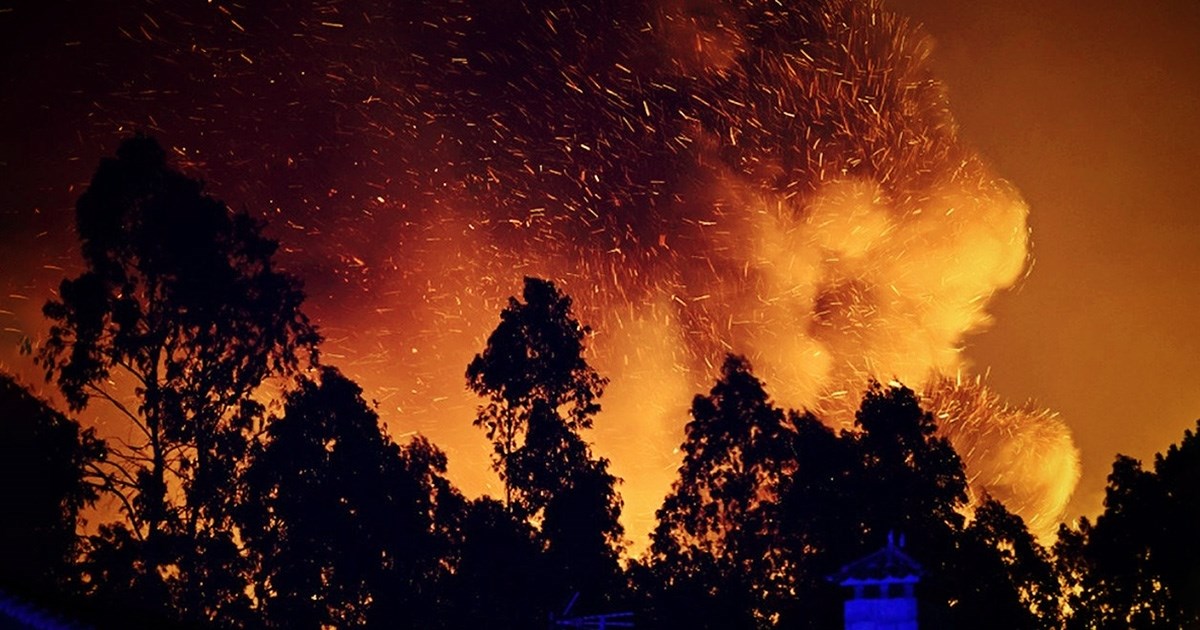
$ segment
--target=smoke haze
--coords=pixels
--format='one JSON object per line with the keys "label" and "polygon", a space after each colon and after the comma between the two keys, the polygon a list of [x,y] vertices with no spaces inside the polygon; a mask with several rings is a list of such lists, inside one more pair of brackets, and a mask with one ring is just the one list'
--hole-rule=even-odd
{"label": "smoke haze", "polygon": [[[1053,527],[1079,477],[1076,451],[1066,426],[1047,412],[1013,408],[972,379],[941,377],[969,371],[961,352],[964,335],[987,327],[989,298],[1020,280],[1028,264],[1027,205],[958,135],[944,88],[929,72],[930,43],[917,28],[873,2],[726,2],[495,2],[369,2],[365,12],[336,2],[284,2],[254,11],[220,3],[170,10],[153,4],[111,16],[114,41],[81,36],[84,48],[99,55],[63,77],[27,77],[32,83],[59,82],[85,94],[61,106],[108,147],[130,128],[146,128],[174,147],[178,164],[208,179],[219,196],[263,214],[285,246],[284,263],[308,282],[311,309],[328,338],[325,356],[373,392],[394,435],[420,430],[449,451],[452,475],[470,492],[495,491],[483,435],[470,426],[474,403],[465,390],[463,372],[525,274],[552,278],[575,299],[579,317],[598,331],[591,344],[595,366],[612,380],[596,430],[597,447],[623,479],[629,532],[640,539],[673,478],[690,396],[707,388],[725,352],[747,354],[779,405],[819,409],[834,424],[847,424],[869,377],[921,389],[966,462],[975,487],[1005,500],[1041,534]],[[69,270],[70,233],[63,222],[49,227],[49,264]],[[41,325],[27,313],[17,328],[36,336]],[[67,200],[78,190],[47,193]]]}

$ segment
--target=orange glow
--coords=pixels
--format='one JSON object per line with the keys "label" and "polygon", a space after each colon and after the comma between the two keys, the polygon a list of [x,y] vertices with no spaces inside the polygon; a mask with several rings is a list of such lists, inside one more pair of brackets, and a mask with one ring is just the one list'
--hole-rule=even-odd
{"label": "orange glow", "polygon": [[[725,352],[747,355],[778,405],[813,409],[832,425],[847,426],[869,378],[901,381],[928,395],[979,488],[993,492],[1038,528],[1051,527],[1078,479],[1075,446],[1063,424],[1046,413],[1011,408],[972,380],[943,380],[971,369],[961,352],[967,335],[987,329],[991,300],[1023,278],[1030,260],[1028,208],[1021,195],[960,140],[944,88],[930,72],[930,40],[877,2],[798,3],[777,13],[761,5],[675,0],[648,4],[636,21],[589,23],[592,14],[549,13],[521,26],[550,48],[516,51],[508,36],[446,2],[420,7],[440,20],[415,20],[379,9],[385,19],[338,16],[339,32],[306,39],[262,25],[260,65],[279,63],[279,104],[250,70],[200,66],[195,76],[253,83],[205,110],[127,111],[140,124],[171,130],[181,162],[222,185],[217,195],[262,211],[283,244],[281,262],[308,282],[309,310],[327,338],[322,356],[361,384],[396,438],[422,433],[448,452],[452,479],[468,494],[501,494],[483,434],[471,425],[477,401],[466,391],[464,372],[526,274],[552,279],[574,299],[578,318],[594,328],[590,360],[611,381],[592,438],[624,482],[625,522],[635,549],[643,544],[657,507],[673,479],[691,395],[708,389]],[[34,307],[20,317],[23,331],[41,330]],[[238,144],[246,129],[263,127],[250,144]],[[617,31],[570,33],[580,25]],[[397,42],[392,30],[422,36]],[[209,133],[218,124],[238,133]]]}

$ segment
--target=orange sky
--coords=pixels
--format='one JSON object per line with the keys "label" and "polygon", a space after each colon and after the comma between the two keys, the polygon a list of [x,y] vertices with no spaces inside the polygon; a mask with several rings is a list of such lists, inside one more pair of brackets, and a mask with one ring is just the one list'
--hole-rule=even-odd
{"label": "orange sky", "polygon": [[1031,207],[1035,266],[1025,282],[990,303],[997,324],[969,341],[968,354],[980,371],[991,367],[990,385],[1010,399],[1031,398],[1060,412],[1072,429],[1082,454],[1083,476],[1068,514],[1093,513],[1100,508],[1105,477],[1117,452],[1145,459],[1179,440],[1200,415],[1200,336],[1195,315],[1200,312],[1200,110],[1200,4],[1190,0],[1077,2],[1069,0],[1015,0],[980,2],[949,0],[892,0],[891,7],[923,23],[936,41],[933,68],[950,88],[952,107],[965,138],[1020,190]]}
{"label": "orange sky", "polygon": [[[1029,398],[1060,413],[1072,429],[1083,460],[1083,476],[1069,514],[1093,513],[1100,508],[1105,476],[1117,451],[1146,459],[1177,440],[1200,414],[1200,337],[1189,314],[1200,311],[1200,215],[1191,208],[1200,197],[1200,180],[1193,173],[1200,157],[1200,127],[1194,115],[1200,95],[1200,5],[1193,0],[1080,2],[1063,0],[954,1],[950,0],[891,0],[891,8],[924,24],[936,41],[934,72],[949,86],[952,108],[965,140],[1016,186],[1029,204],[1035,264],[1025,281],[988,303],[996,325],[969,339],[968,354],[979,372],[990,369],[989,386],[1014,403]],[[109,154],[124,116],[154,128],[154,120],[194,111],[156,106],[146,121],[125,83],[162,78],[143,68],[145,44],[126,44],[106,22],[103,38],[85,13],[43,11],[30,26],[22,13],[0,15],[0,128],[0,212],[0,367],[18,367],[33,381],[27,357],[16,357],[17,341],[45,332],[38,310],[48,291],[76,261],[70,206],[101,155]],[[261,173],[223,191],[216,158],[209,165],[218,193],[236,206],[246,203],[267,213],[277,191],[256,190]],[[465,446],[447,444],[453,468],[481,459],[488,446],[462,415],[459,431],[472,434]],[[316,200],[308,218],[337,241],[340,228]],[[318,245],[296,226],[277,220],[272,229],[307,247]],[[113,55],[112,76],[97,74],[83,62],[100,53]],[[314,304],[336,301],[315,278],[302,268]],[[192,145],[198,139],[168,124],[163,139],[173,145]],[[449,385],[459,393],[463,357],[447,363]],[[330,177],[339,189],[356,181],[320,170],[295,177]],[[327,326],[331,354],[348,330]],[[258,76],[231,73],[233,85],[251,84]],[[415,415],[401,432],[432,421]],[[231,55],[231,68],[242,69],[242,60]],[[619,409],[615,388],[608,401]],[[456,446],[480,455],[467,458]],[[264,55],[254,69],[273,61]],[[272,121],[251,120],[256,129]]]}

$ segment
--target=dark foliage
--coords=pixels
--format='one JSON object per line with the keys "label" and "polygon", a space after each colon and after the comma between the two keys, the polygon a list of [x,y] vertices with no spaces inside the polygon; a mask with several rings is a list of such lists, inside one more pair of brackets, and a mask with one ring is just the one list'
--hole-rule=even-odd
{"label": "dark foliage", "polygon": [[909,551],[922,562],[928,573],[922,583],[921,614],[923,621],[937,627],[969,622],[975,611],[960,609],[950,611],[950,602],[959,599],[957,590],[963,586],[955,547],[962,532],[964,521],[961,511],[967,506],[967,482],[962,463],[946,439],[935,436],[936,424],[931,414],[922,410],[914,391],[901,386],[885,387],[874,381],[865,394],[856,418],[858,431],[842,435],[853,442],[858,463],[851,477],[850,493],[857,498],[857,532],[861,541],[880,544],[891,530],[904,533],[908,539]]}
{"label": "dark foliage", "polygon": [[[836,432],[811,415],[776,408],[744,359],[730,356],[709,394],[694,398],[677,482],[661,508],[648,557],[622,572],[619,482],[585,439],[607,382],[585,360],[589,331],[572,314],[571,300],[548,281],[526,277],[521,298],[511,298],[485,348],[467,367],[467,387],[485,399],[474,421],[493,443],[493,466],[505,484],[505,501],[464,499],[446,478],[446,456],[423,437],[399,445],[389,437],[358,385],[331,367],[312,372],[319,336],[301,312],[299,281],[273,268],[274,242],[262,236],[260,224],[205,195],[200,184],[171,169],[155,141],[137,136],[102,164],[76,209],[85,267],[44,309],[53,326],[37,358],[75,411],[101,399],[135,438],[105,444],[0,374],[0,477],[12,516],[0,523],[0,589],[78,612],[102,627],[249,627],[526,628],[542,626],[578,592],[577,614],[631,606],[630,580],[636,585],[639,627],[744,628],[838,626],[842,593],[827,579],[844,564],[877,549],[892,531],[904,533],[908,552],[926,567],[918,592],[922,625],[934,627],[1051,628],[1200,627],[1200,548],[1192,531],[1200,520],[1200,439],[1190,430],[1147,470],[1130,457],[1116,458],[1101,517],[1061,531],[1053,562],[1016,515],[988,497],[969,507],[964,466],[911,389],[870,383],[851,429]],[[124,517],[81,542],[79,514],[104,490],[121,503]],[[283,414],[272,418],[261,403],[267,384],[283,392]]]}
{"label": "dark foliage", "polygon": [[1104,512],[1092,523],[1083,518],[1076,529],[1063,525],[1054,551],[1059,570],[1068,587],[1069,628],[1200,628],[1200,544],[1196,537],[1196,524],[1200,522],[1200,437],[1189,429],[1181,442],[1156,456],[1153,471],[1144,470],[1140,461],[1119,454],[1108,478]]}
{"label": "dark foliage", "polygon": [[284,415],[268,426],[266,444],[255,449],[244,478],[246,496],[240,511],[241,532],[253,560],[255,593],[269,627],[286,628],[354,627],[369,624],[390,627],[429,628],[437,617],[445,570],[440,561],[449,555],[450,535],[442,526],[445,511],[457,511],[462,501],[444,478],[446,457],[425,439],[417,438],[403,446],[395,444],[383,431],[376,414],[361,397],[361,388],[332,368],[323,369],[319,383],[307,382],[287,397]]}
{"label": "dark foliage", "polygon": [[182,620],[221,623],[243,617],[249,606],[240,576],[244,568],[229,519],[234,493],[229,492],[262,407],[251,396],[266,379],[294,371],[313,351],[318,335],[299,309],[303,296],[296,279],[272,267],[277,243],[260,235],[260,224],[203,193],[201,184],[169,168],[161,146],[141,135],[121,143],[116,159],[105,159],[75,207],[86,271],[61,285],[58,297],[43,308],[53,325],[38,358],[48,377],[57,383],[73,409],[81,409],[94,399],[104,400],[128,425],[133,438],[112,447],[105,471],[106,487],[124,502],[127,522],[109,529],[94,541],[95,558],[137,558],[122,568],[88,563],[98,589],[124,591],[130,602],[161,602]]}
{"label": "dark foliage", "polygon": [[1020,518],[1010,512],[998,501],[986,497],[974,512],[973,519],[960,540],[958,554],[961,581],[955,591],[963,614],[960,618],[974,628],[1014,629],[1060,628],[1060,587],[1054,565],[1047,550],[1035,541]]}
{"label": "dark foliage", "polygon": [[543,591],[550,602],[565,602],[576,592],[583,592],[589,601],[604,603],[620,597],[622,578],[617,559],[624,539],[619,519],[621,503],[607,459],[595,457],[580,433],[591,427],[606,381],[586,362],[584,342],[591,330],[573,318],[570,299],[548,281],[526,277],[521,301],[511,297],[484,349],[467,367],[468,387],[488,400],[479,410],[475,424],[483,428],[494,444],[495,466],[505,484],[507,506],[515,516],[533,525],[533,534],[544,554]]}
{"label": "dark foliage", "polygon": [[105,456],[105,447],[91,429],[83,430],[78,423],[65,417],[22,387],[9,375],[0,373],[0,496],[4,497],[4,515],[0,519],[0,591],[17,594],[31,601],[60,606],[80,590],[76,560],[82,550],[77,531],[80,511],[93,503],[99,494],[90,481],[97,465]]}
{"label": "dark foliage", "polygon": [[921,409],[915,393],[903,386],[883,387],[874,381],[865,394],[854,424],[860,431],[844,436],[855,440],[862,468],[859,490],[867,498],[865,524],[875,528],[874,533],[882,533],[879,527],[918,532],[942,529],[956,530],[962,528],[963,518],[959,511],[967,502],[966,478],[961,461],[946,439],[936,436],[936,424],[931,414]]}
{"label": "dark foliage", "polygon": [[460,628],[511,629],[544,627],[551,613],[559,609],[562,603],[555,601],[559,588],[550,588],[546,557],[532,526],[517,517],[499,501],[485,497],[471,502],[467,506],[460,524],[457,562],[446,593],[447,598],[451,603],[442,627],[451,629]]}
{"label": "dark foliage", "polygon": [[809,413],[792,420],[796,430],[796,469],[787,480],[780,501],[780,544],[787,554],[789,591],[795,595],[780,601],[781,625],[812,628],[837,627],[842,621],[842,591],[827,579],[844,564],[874,549],[870,544],[877,541],[862,538],[861,515],[864,499],[853,493],[860,459],[853,440],[839,435]]}
{"label": "dark foliage", "polygon": [[657,623],[700,628],[753,627],[756,623],[765,624],[774,606],[768,601],[781,597],[781,585],[776,583],[786,569],[779,545],[778,499],[783,481],[796,467],[795,432],[784,412],[771,404],[761,382],[754,377],[744,359],[729,356],[722,367],[720,378],[707,396],[696,396],[692,406],[692,421],[687,425],[680,476],[658,513],[659,524],[653,534],[650,560],[656,583],[652,597],[660,601]]}
{"label": "dark foliage", "polygon": [[[522,294],[523,302],[512,297],[500,315],[500,323],[488,338],[486,348],[471,361],[466,372],[468,388],[488,401],[478,411],[475,425],[483,428],[494,446],[495,466],[506,486],[507,502],[515,509],[531,517],[543,509],[557,482],[551,474],[543,474],[541,467],[519,463],[541,455],[520,453],[530,429],[565,436],[591,427],[593,417],[600,409],[598,401],[607,382],[584,359],[584,342],[591,329],[580,324],[571,313],[571,299],[560,293],[550,281],[526,277]],[[564,446],[559,455],[570,456],[571,447]],[[564,424],[565,431],[555,431],[554,423]]]}
{"label": "dark foliage", "polygon": [[1021,520],[993,501],[983,503],[970,526],[965,526],[966,479],[962,464],[947,441],[937,436],[933,417],[921,409],[916,395],[905,387],[871,384],[856,416],[856,430],[836,434],[811,415],[786,414],[774,406],[744,360],[730,356],[709,396],[696,398],[686,436],[680,477],[660,512],[647,565],[634,570],[655,627],[685,626],[702,628],[831,627],[841,623],[841,593],[826,579],[842,565],[879,547],[891,531],[905,532],[909,551],[927,568],[920,590],[922,623],[938,627],[1051,627],[1056,620],[1057,583],[1045,551],[1032,539]]}
{"label": "dark foliage", "polygon": [[857,431],[842,433],[854,454],[847,495],[854,503],[839,511],[841,520],[852,514],[856,523],[845,530],[855,532],[859,541],[880,544],[890,529],[905,534],[908,553],[920,561],[925,571],[918,592],[920,623],[934,627],[989,628],[1035,628],[1056,626],[1058,586],[1045,550],[1031,537],[1022,519],[987,497],[977,507],[969,526],[963,514],[968,511],[967,479],[962,462],[946,439],[938,436],[933,415],[921,409],[916,393],[903,386],[870,384],[855,419]]}

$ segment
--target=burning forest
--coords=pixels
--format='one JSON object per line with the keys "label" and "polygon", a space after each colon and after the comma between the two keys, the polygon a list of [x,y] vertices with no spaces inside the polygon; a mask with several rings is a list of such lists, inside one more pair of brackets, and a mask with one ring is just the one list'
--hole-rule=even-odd
{"label": "burning forest", "polygon": [[[484,457],[473,435],[443,418],[470,415],[474,402],[461,385],[461,369],[485,335],[496,312],[526,274],[554,279],[574,296],[582,315],[598,331],[593,360],[613,381],[596,441],[626,483],[631,527],[644,532],[673,474],[689,396],[710,381],[726,352],[748,355],[782,404],[826,410],[843,425],[868,377],[919,385],[969,371],[960,354],[965,335],[988,325],[988,299],[1020,279],[1028,266],[1028,209],[1018,193],[958,139],[945,90],[928,69],[929,42],[914,25],[872,3],[837,2],[791,6],[706,2],[632,3],[489,8],[481,3],[377,3],[361,13],[337,4],[280,5],[252,12],[217,4],[117,16],[123,38],[97,79],[123,87],[97,96],[91,131],[102,141],[127,128],[169,132],[176,162],[267,219],[284,243],[283,263],[307,282],[310,311],[328,339],[324,349],[379,400],[392,427],[424,433],[464,457]],[[1022,515],[1053,528],[1079,475],[1070,432],[1052,413],[1006,414],[1002,432],[987,425],[1006,408],[1001,398],[984,394],[963,418],[952,439],[971,441],[968,467],[987,467],[990,491],[1020,504]],[[495,481],[464,473],[465,486],[482,491]],[[36,337],[36,318],[21,327]]]}
{"label": "burning forest", "polygon": [[[290,553],[285,533],[303,510],[287,502],[289,457],[331,473],[308,491],[333,494],[343,461],[302,445],[319,433],[329,455],[342,446],[399,453],[391,464],[343,473],[373,487],[349,500],[394,510],[397,521],[455,552],[425,564],[354,576],[355,583],[423,584],[489,570],[470,543],[519,555],[527,542],[554,556],[566,539],[595,561],[554,569],[599,576],[585,587],[615,593],[604,606],[671,600],[707,579],[661,569],[748,551],[730,542],[740,518],[776,523],[754,535],[797,545],[746,570],[763,580],[733,626],[773,626],[796,612],[771,597],[827,598],[834,554],[815,561],[796,549],[862,550],[808,511],[805,501],[841,506],[849,486],[882,498],[893,450],[877,436],[895,426],[909,461],[941,462],[913,475],[935,518],[887,506],[839,524],[879,543],[888,518],[899,520],[948,577],[969,564],[944,563],[934,531],[959,544],[1015,548],[1029,571],[1057,572],[1039,541],[1053,540],[1081,474],[1075,438],[1057,413],[994,392],[963,354],[967,336],[989,328],[991,301],[1032,272],[1030,209],[1018,191],[960,136],[946,89],[931,67],[932,43],[921,28],[874,0],[795,2],[688,0],[597,2],[287,2],[258,8],[226,2],[9,8],[29,25],[65,20],[60,75],[21,71],[27,90],[72,95],[42,112],[79,125],[47,131],[47,146],[74,144],[99,157],[126,140],[86,184],[95,162],[67,158],[55,182],[33,180],[12,198],[77,212],[39,212],[4,237],[28,283],[3,315],[25,351],[0,355],[29,381],[45,375],[87,428],[84,447],[108,440],[108,465],[152,472],[119,479],[96,465],[98,514],[131,519],[128,530],[100,528],[89,557],[178,536],[227,559],[226,578],[250,561],[259,588],[249,600],[171,586],[194,569],[172,551],[147,564],[191,622],[304,616],[304,597],[276,599],[289,571],[268,562]],[[1026,611],[1060,622],[1059,581],[1030,575],[1011,580]],[[371,595],[343,595],[332,627],[400,619]],[[723,484],[685,479],[711,470],[739,470],[757,452],[756,494],[722,499]],[[747,434],[729,433],[734,455],[714,455],[701,426],[744,404]],[[560,387],[550,367],[518,385],[519,366],[557,353],[582,361]],[[504,337],[507,324],[545,308],[570,351],[552,345],[533,323]],[[822,490],[803,456],[817,443],[830,450],[808,456],[848,486]],[[552,538],[580,526],[576,510],[606,524],[595,539]],[[730,502],[723,523],[703,525],[691,502]],[[238,482],[238,508],[219,501],[225,478]],[[429,503],[420,518],[405,516],[400,496]],[[538,456],[573,471],[547,482]],[[495,349],[526,334],[533,349]],[[609,488],[576,503],[576,487]],[[557,445],[524,457],[521,443]],[[15,51],[35,32],[10,32]],[[208,529],[238,531],[236,538],[199,535]],[[159,205],[189,209],[156,220]],[[958,619],[935,605],[933,619]]]}

